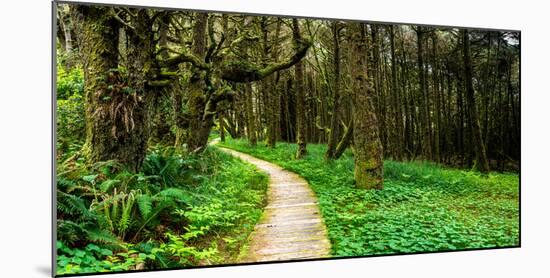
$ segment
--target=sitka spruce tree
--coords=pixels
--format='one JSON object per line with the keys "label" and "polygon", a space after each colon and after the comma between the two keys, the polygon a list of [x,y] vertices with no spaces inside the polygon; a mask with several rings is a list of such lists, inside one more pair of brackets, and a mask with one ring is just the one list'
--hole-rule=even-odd
{"label": "sitka spruce tree", "polygon": [[[276,72],[289,68],[299,62],[306,54],[311,45],[311,41],[297,37],[293,38],[293,49],[290,55],[280,61],[263,64],[257,64],[241,57],[238,50],[240,45],[248,41],[255,40],[254,36],[248,32],[237,33],[233,35],[217,34],[213,27],[217,18],[201,13],[195,13],[193,31],[192,50],[188,51],[185,46],[178,50],[173,49],[169,52],[176,54],[167,59],[159,61],[162,67],[167,67],[177,64],[191,64],[191,78],[189,86],[188,106],[189,112],[189,124],[187,144],[187,149],[198,153],[205,149],[210,131],[213,125],[216,112],[216,107],[219,102],[231,98],[236,94],[231,83],[245,83],[263,80],[265,78]],[[224,41],[229,39],[233,39],[228,44]]]}
{"label": "sitka spruce tree", "polygon": [[474,93],[473,80],[473,70],[470,51],[470,39],[468,30],[464,29],[461,32],[463,45],[464,67],[465,90],[467,105],[469,112],[472,129],[476,161],[474,167],[475,168],[482,173],[487,174],[489,171],[489,165],[483,140],[479,120]]}
{"label": "sitka spruce tree", "polygon": [[136,171],[140,168],[146,153],[148,134],[148,99],[151,93],[147,82],[153,71],[152,39],[150,21],[149,16],[145,10],[133,10],[135,16],[132,20],[137,24],[128,33],[128,45],[126,53],[130,58],[127,67],[127,73],[122,72],[119,66],[119,34],[122,23],[116,19],[112,8],[89,6],[72,6],[71,14],[77,29],[79,50],[83,62],[86,121],[86,140],[83,151],[90,163],[108,160],[117,160],[130,169]]}
{"label": "sitka spruce tree", "polygon": [[353,132],[355,165],[354,174],[356,187],[367,189],[383,189],[383,151],[378,128],[378,121],[373,106],[372,99],[374,91],[367,75],[367,60],[366,25],[362,23],[350,23],[348,28],[350,32],[353,56],[352,61],[352,87],[353,117],[354,127]]}
{"label": "sitka spruce tree", "polygon": [[[296,118],[296,126],[297,149],[296,158],[299,159],[303,158],[307,153],[306,130],[305,101],[304,90],[303,65],[301,61],[298,61],[295,65],[295,72],[296,94],[296,109],[297,113]],[[302,41],[300,30],[299,22],[297,19],[293,19],[292,24],[293,32],[293,36],[296,42]]]}
{"label": "sitka spruce tree", "polygon": [[[117,160],[132,171],[139,171],[145,156],[150,130],[150,111],[154,99],[164,90],[177,88],[174,83],[180,82],[180,76],[188,75],[185,110],[174,108],[176,129],[187,128],[187,149],[192,152],[202,152],[205,148],[215,117],[217,104],[236,95],[232,84],[259,81],[278,71],[289,68],[301,60],[312,43],[300,37],[293,39],[293,51],[281,61],[257,65],[235,54],[235,49],[242,43],[251,39],[251,34],[245,32],[228,35],[214,31],[216,18],[204,13],[187,13],[193,24],[190,45],[182,37],[168,45],[166,33],[163,40],[157,40],[153,26],[169,24],[168,28],[157,28],[165,31],[176,29],[177,20],[170,20],[171,12],[143,9],[76,5],[71,7],[71,15],[77,29],[79,51],[83,61],[87,136],[83,150],[90,164],[100,161]],[[172,103],[182,103],[181,96],[174,93],[172,97],[181,99]],[[187,70],[181,73],[182,68]]]}
{"label": "sitka spruce tree", "polygon": [[[63,31],[58,33],[60,51],[71,51],[79,57],[73,67],[59,68],[77,80],[82,66],[84,85],[79,90],[85,98],[83,108],[86,134],[82,150],[90,165],[100,161],[116,160],[132,171],[140,171],[148,146],[163,143],[195,153],[204,152],[211,131],[218,129],[221,136],[246,137],[252,146],[264,141],[272,149],[280,141],[297,143],[295,158],[301,159],[307,154],[307,143],[326,144],[325,159],[329,164],[342,157],[350,149],[358,164],[356,181],[359,187],[381,188],[382,156],[396,160],[427,160],[452,166],[471,168],[486,173],[491,169],[516,169],[520,152],[513,147],[519,143],[519,36],[513,32],[462,31],[453,29],[419,26],[357,25],[340,21],[328,22],[311,20],[133,8],[79,5],[68,5],[59,14]],[[63,99],[68,99],[76,87],[73,81],[62,85]]]}

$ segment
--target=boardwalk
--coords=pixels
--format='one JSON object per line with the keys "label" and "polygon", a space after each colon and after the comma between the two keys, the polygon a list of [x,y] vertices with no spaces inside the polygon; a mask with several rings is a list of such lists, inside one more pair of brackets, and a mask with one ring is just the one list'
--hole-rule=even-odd
{"label": "boardwalk", "polygon": [[319,211],[316,197],[306,181],[298,175],[283,169],[276,165],[230,149],[219,148],[223,151],[238,157],[252,164],[269,175],[268,202],[261,220],[256,226],[252,234],[247,257],[242,262],[278,261],[328,257],[330,253],[330,243],[328,239],[325,225]]}

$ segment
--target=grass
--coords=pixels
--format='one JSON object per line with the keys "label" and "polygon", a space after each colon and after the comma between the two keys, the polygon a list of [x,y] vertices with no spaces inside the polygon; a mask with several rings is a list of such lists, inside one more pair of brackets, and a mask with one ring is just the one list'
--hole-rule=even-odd
{"label": "grass", "polygon": [[432,163],[422,162],[406,162],[384,161],[384,189],[377,191],[362,190],[354,188],[353,170],[354,166],[353,155],[349,150],[338,160],[325,163],[323,156],[326,145],[307,144],[308,154],[303,160],[295,160],[296,144],[278,143],[274,150],[261,145],[250,147],[247,141],[228,139],[222,146],[237,150],[277,164],[288,170],[298,173],[308,181],[318,197],[321,211],[328,229],[333,256],[357,256],[386,254],[426,252],[519,246],[519,175],[512,173],[490,173],[488,177],[481,177],[479,173],[455,169],[447,169]]}

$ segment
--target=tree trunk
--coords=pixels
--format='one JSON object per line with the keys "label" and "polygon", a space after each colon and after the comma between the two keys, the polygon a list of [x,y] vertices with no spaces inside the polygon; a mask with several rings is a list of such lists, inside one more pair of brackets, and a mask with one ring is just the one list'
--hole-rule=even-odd
{"label": "tree trunk", "polygon": [[221,142],[225,142],[225,113],[223,110],[219,109],[218,116],[219,128],[220,134],[220,138]]}
{"label": "tree trunk", "polygon": [[253,111],[253,92],[252,87],[250,83],[245,83],[244,86],[245,106],[247,121],[247,135],[250,145],[255,146],[257,145],[256,126],[255,122],[256,120]]}
{"label": "tree trunk", "polygon": [[380,139],[377,119],[372,102],[373,88],[369,86],[367,71],[367,58],[366,60],[367,47],[365,37],[365,25],[361,23],[351,23],[349,29],[351,33],[352,45],[354,56],[352,60],[352,77],[353,119],[354,127],[353,131],[355,162],[354,178],[355,176],[356,187],[367,189],[383,189],[383,151]]}
{"label": "tree trunk", "polygon": [[[277,89],[277,82],[278,76],[271,75],[273,76],[268,77],[266,81],[268,83],[266,87],[267,87],[268,103],[267,102],[268,114],[268,126],[267,146],[271,148],[275,148],[278,136],[279,108],[279,97]],[[278,54],[279,39],[280,31],[281,21],[277,20],[275,33],[273,38],[274,42],[273,43],[271,56],[273,61],[277,62]],[[267,50],[267,44],[266,47]]]}
{"label": "tree trunk", "polygon": [[473,70],[471,59],[470,46],[469,33],[467,29],[461,30],[463,42],[464,68],[464,75],[466,88],[466,99],[468,103],[469,114],[471,121],[474,145],[476,153],[476,159],[475,168],[483,173],[489,173],[489,166],[483,141],[479,121],[475,99],[475,94],[472,82]]}
{"label": "tree trunk", "polygon": [[[304,85],[303,70],[303,66],[301,60],[294,65],[295,70],[295,74],[296,106],[296,138],[298,147],[296,154],[296,159],[300,159],[304,157],[307,153],[306,144],[306,137],[305,139],[306,131],[305,106]],[[297,42],[302,39],[300,32],[299,23],[297,19],[293,19],[293,36]]]}
{"label": "tree trunk", "polygon": [[353,137],[353,121],[351,121],[344,133],[341,139],[336,148],[334,155],[334,159],[336,159],[340,158],[343,153],[347,148],[350,144]]}
{"label": "tree trunk", "polygon": [[395,52],[395,38],[394,27],[392,24],[390,27],[390,41],[391,63],[391,87],[393,94],[394,117],[395,125],[394,136],[393,140],[395,145],[393,149],[394,153],[393,154],[394,159],[401,160],[403,149],[403,132],[402,113],[399,91],[399,87],[397,84],[397,62]]}
{"label": "tree trunk", "polygon": [[434,103],[434,107],[435,123],[433,143],[434,149],[434,154],[433,159],[437,162],[441,162],[440,141],[440,132],[441,122],[440,103],[441,99],[439,85],[439,70],[437,52],[437,34],[435,31],[432,35],[432,55],[433,53],[432,62],[433,91],[435,96]]}
{"label": "tree trunk", "polygon": [[327,150],[325,154],[325,159],[329,160],[337,158],[335,156],[336,146],[339,134],[339,119],[340,93],[340,43],[338,22],[336,20],[333,24],[333,34],[334,54],[333,59],[334,73],[333,96],[333,102],[332,113],[330,123],[330,128],[328,142],[327,146]]}
{"label": "tree trunk", "polygon": [[71,18],[70,13],[70,9],[68,12],[65,6],[61,5],[57,5],[58,26],[57,35],[61,47],[64,54],[64,67],[69,70],[74,66],[76,57],[72,50],[76,47],[75,42],[74,25]]}
{"label": "tree trunk", "polygon": [[[206,111],[207,100],[206,97],[206,84],[204,75],[204,71],[197,68],[193,68],[188,87],[189,129],[188,127],[189,134],[187,138],[187,150],[193,152],[201,152],[205,150],[208,141],[208,137],[213,123],[213,115]],[[208,18],[208,14],[204,13],[196,13],[196,21],[193,27],[193,38],[192,53],[197,57],[204,57],[206,53],[206,31]]]}
{"label": "tree trunk", "polygon": [[78,39],[83,63],[85,84],[84,86],[86,114],[86,141],[83,147],[83,151],[87,158],[88,163],[92,164],[101,161],[116,160],[128,167],[132,171],[138,171],[145,156],[146,146],[148,136],[146,99],[144,99],[144,84],[136,82],[136,76],[129,75],[127,84],[117,69],[118,63],[118,36],[119,24],[108,15],[108,7],[74,6],[72,10],[72,15],[78,29]]}
{"label": "tree trunk", "polygon": [[427,88],[426,79],[424,60],[424,35],[425,35],[423,27],[418,26],[417,33],[417,49],[418,69],[420,94],[422,117],[421,115],[422,121],[421,121],[423,133],[422,140],[422,153],[424,159],[432,159],[432,144],[430,128],[431,125],[429,107],[429,100]]}

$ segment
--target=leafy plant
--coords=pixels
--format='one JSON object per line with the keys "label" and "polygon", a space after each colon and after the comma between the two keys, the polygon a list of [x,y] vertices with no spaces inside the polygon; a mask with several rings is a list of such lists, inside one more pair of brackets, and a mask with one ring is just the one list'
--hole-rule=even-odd
{"label": "leafy plant", "polygon": [[65,100],[74,95],[83,95],[84,81],[83,73],[82,69],[77,67],[73,68],[68,72],[61,66],[57,66],[57,83],[56,81],[57,88],[56,93],[57,99]]}
{"label": "leafy plant", "polygon": [[[106,161],[87,166],[81,160],[72,158],[58,164],[57,188],[58,196],[58,241],[71,250],[85,250],[90,243],[103,249],[113,250],[113,256],[107,258],[95,254],[96,260],[81,264],[72,261],[75,254],[66,254],[59,266],[60,273],[81,273],[89,271],[136,269],[137,265],[144,268],[167,267],[215,263],[222,259],[227,263],[237,258],[255,224],[259,220],[265,201],[267,177],[242,161],[215,150],[208,150],[200,157],[169,148],[155,147],[147,157],[143,172],[135,173],[128,172],[117,161]],[[138,263],[136,257],[138,253],[153,254],[154,258]]]}
{"label": "leafy plant", "polygon": [[84,249],[74,248],[70,248],[58,240],[57,245],[57,258],[58,274],[65,274],[88,273],[114,271],[119,271],[135,269],[141,267],[148,260],[155,260],[156,256],[152,254],[142,253],[137,250],[132,249],[133,245],[126,245],[122,250],[118,250],[115,254],[111,249],[103,248],[95,244],[87,244]]}
{"label": "leafy plant", "polygon": [[168,243],[161,244],[159,248],[153,249],[153,253],[166,253],[177,258],[178,262],[181,266],[190,266],[200,264],[211,264],[219,261],[217,246],[214,241],[209,248],[200,249],[189,244],[188,241],[197,238],[204,234],[199,232],[195,231],[193,232],[188,232],[180,236],[174,235],[168,232],[166,235],[169,240]]}
{"label": "leafy plant", "polygon": [[385,161],[384,168],[385,178],[383,190],[372,191],[355,189],[353,179],[354,160],[351,152],[346,152],[341,159],[326,163],[323,158],[326,146],[322,145],[308,144],[308,156],[300,161],[293,158],[297,148],[294,144],[278,143],[275,149],[260,146],[252,147],[244,140],[236,140],[226,139],[222,146],[229,147],[275,163],[302,176],[308,181],[318,197],[320,208],[324,218],[332,245],[332,253],[337,256],[349,256],[422,252],[505,246],[516,246],[519,241],[519,207],[518,200],[519,180],[517,174],[490,173],[488,177],[482,177],[476,172],[443,168],[433,163]]}

